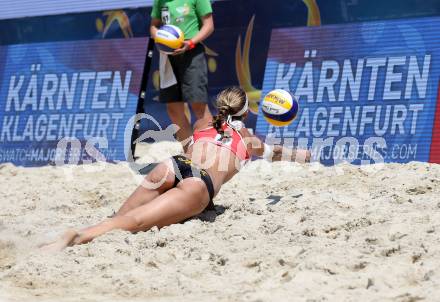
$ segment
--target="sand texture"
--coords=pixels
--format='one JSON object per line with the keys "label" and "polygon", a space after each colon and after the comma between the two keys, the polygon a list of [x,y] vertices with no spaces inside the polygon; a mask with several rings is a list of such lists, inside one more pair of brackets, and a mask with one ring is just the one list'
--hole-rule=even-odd
{"label": "sand texture", "polygon": [[[86,245],[71,247],[57,254],[41,253],[36,245],[56,236],[66,228],[86,226],[97,222],[112,214],[136,187],[138,181],[125,163],[72,167],[70,177],[62,167],[23,168],[4,163],[0,168],[0,301],[308,301],[440,301],[440,166],[422,163],[394,164],[364,168],[349,165],[327,168],[317,164],[269,163],[260,160],[253,162],[224,186],[215,199],[216,210],[181,224],[134,234],[122,231],[111,232]],[[176,150],[175,145],[155,145],[159,149]]]}

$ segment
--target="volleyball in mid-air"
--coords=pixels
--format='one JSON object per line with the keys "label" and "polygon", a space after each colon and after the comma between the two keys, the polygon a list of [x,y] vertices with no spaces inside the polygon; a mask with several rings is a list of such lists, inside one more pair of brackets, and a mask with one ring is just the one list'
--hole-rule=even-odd
{"label": "volleyball in mid-air", "polygon": [[287,91],[281,89],[277,89],[268,93],[264,98],[261,106],[263,115],[267,122],[275,126],[280,127],[289,125],[296,117],[299,109],[299,104],[297,99]]}
{"label": "volleyball in mid-air", "polygon": [[172,53],[176,49],[182,47],[184,40],[184,35],[181,29],[176,26],[170,25],[164,25],[158,29],[156,33],[155,42],[157,47],[160,51],[168,54]]}

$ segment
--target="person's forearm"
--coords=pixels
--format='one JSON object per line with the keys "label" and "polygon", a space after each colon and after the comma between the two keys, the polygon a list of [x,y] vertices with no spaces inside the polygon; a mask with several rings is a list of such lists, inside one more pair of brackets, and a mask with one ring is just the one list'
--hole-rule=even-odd
{"label": "person's forearm", "polygon": [[296,154],[295,150],[291,149],[287,149],[282,147],[283,146],[276,145],[274,146],[273,147],[273,153],[271,159],[273,161],[280,161],[284,160],[289,161],[294,161],[295,159],[295,154]]}
{"label": "person's forearm", "polygon": [[204,24],[196,36],[195,36],[191,39],[195,45],[196,44],[197,44],[204,41],[206,39],[213,33],[214,29],[214,27],[213,26],[208,24]]}
{"label": "person's forearm", "polygon": [[309,150],[305,150],[293,148],[293,149],[289,148],[285,148],[281,146],[274,146],[272,161],[286,161],[297,162],[301,163],[310,162],[311,154]]}
{"label": "person's forearm", "polygon": [[151,25],[150,27],[150,31],[151,37],[152,38],[154,39],[156,35],[158,29],[155,25]]}

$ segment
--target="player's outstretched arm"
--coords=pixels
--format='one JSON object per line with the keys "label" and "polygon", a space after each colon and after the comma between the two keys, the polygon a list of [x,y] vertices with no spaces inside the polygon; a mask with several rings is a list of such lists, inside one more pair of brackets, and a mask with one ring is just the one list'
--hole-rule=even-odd
{"label": "player's outstretched arm", "polygon": [[310,162],[311,156],[310,150],[299,149],[293,148],[289,148],[278,145],[269,145],[262,142],[259,138],[251,134],[245,127],[239,131],[247,145],[248,151],[252,156],[260,157],[269,161],[288,161],[302,163]]}

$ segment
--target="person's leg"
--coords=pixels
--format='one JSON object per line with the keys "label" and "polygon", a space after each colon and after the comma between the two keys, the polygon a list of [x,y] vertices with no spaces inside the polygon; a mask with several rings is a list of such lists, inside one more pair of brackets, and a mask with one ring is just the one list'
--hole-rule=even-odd
{"label": "person's leg", "polygon": [[182,143],[182,147],[186,153],[186,145],[185,141],[192,135],[192,130],[191,123],[188,119],[185,114],[185,106],[184,102],[185,100],[182,93],[182,75],[184,71],[183,59],[182,54],[178,56],[169,56],[169,60],[178,83],[166,89],[162,89],[160,95],[161,93],[162,101],[167,104],[167,109],[168,115],[172,123],[178,126],[178,130],[176,133],[176,137],[178,141]]}
{"label": "person's leg", "polygon": [[143,205],[149,202],[173,187],[175,179],[175,175],[173,170],[172,161],[169,159],[157,166],[146,176],[143,182],[130,196],[115,215],[116,216],[124,215],[131,210]]}
{"label": "person's leg", "polygon": [[42,248],[45,250],[50,251],[60,250],[68,246],[86,243],[103,234],[116,229],[121,229],[132,232],[145,231],[154,226],[161,227],[180,222],[184,220],[200,213],[205,209],[209,202],[210,198],[205,185],[200,179],[192,178],[188,178],[181,181],[177,187],[169,190],[152,201],[144,205],[130,211],[123,215],[108,219],[94,226],[75,232],[73,229],[68,231],[57,241]]}
{"label": "person's leg", "polygon": [[212,115],[210,111],[207,103],[199,102],[192,102],[191,105],[192,110],[196,116],[198,120],[203,119],[207,119],[212,120]]}
{"label": "person's leg", "polygon": [[212,116],[208,106],[209,97],[208,96],[208,73],[205,54],[203,46],[199,45],[198,47],[187,54],[185,58],[185,70],[181,77],[181,85],[183,100],[190,104],[192,110],[198,119],[212,119]]}
{"label": "person's leg", "polygon": [[191,125],[186,116],[184,112],[185,112],[184,103],[182,102],[174,102],[170,103],[167,103],[167,111],[170,118],[173,124],[178,125],[179,129],[176,134],[178,141],[182,142],[192,135],[192,130]]}
{"label": "person's leg", "polygon": [[127,217],[133,217],[138,224],[134,230],[135,232],[147,230],[154,226],[160,227],[159,228],[173,224],[178,223],[196,215],[202,213],[209,203],[210,197],[207,189],[205,183],[198,178],[191,177],[193,178],[187,178],[181,181],[176,188],[171,189],[164,194],[155,199],[153,203],[150,203],[144,206],[126,214]]}
{"label": "person's leg", "polygon": [[177,79],[178,83],[166,88],[160,89],[159,96],[160,102],[165,103],[167,108],[167,112],[170,119],[173,124],[177,125],[178,129],[176,136],[177,140],[182,143],[185,150],[184,141],[192,135],[192,130],[190,122],[187,118],[185,114],[185,104],[183,103],[181,83],[180,82],[180,75],[179,66],[176,62],[176,58],[170,58],[171,65],[173,66],[173,70]]}

